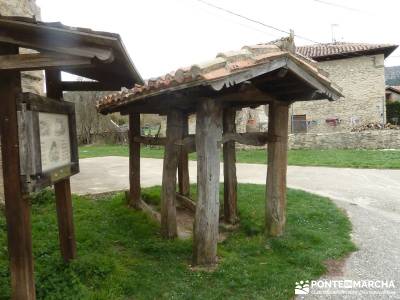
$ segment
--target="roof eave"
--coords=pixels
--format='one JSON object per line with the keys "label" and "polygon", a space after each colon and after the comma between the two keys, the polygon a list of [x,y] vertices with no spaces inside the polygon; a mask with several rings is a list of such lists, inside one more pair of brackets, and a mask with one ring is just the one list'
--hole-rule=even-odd
{"label": "roof eave", "polygon": [[392,46],[384,47],[377,49],[363,50],[351,52],[343,53],[332,54],[319,56],[312,56],[311,58],[316,61],[319,62],[323,61],[334,60],[350,58],[362,56],[372,55],[383,54],[385,59],[395,51],[398,47],[398,45],[394,45]]}

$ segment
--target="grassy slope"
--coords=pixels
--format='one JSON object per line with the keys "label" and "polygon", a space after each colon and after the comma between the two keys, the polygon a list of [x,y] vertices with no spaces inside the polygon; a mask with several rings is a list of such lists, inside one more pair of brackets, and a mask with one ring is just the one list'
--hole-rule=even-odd
{"label": "grassy slope", "polygon": [[[63,264],[59,256],[55,208],[51,197],[42,196],[36,199],[44,203],[33,205],[33,232],[37,295],[39,299],[228,299],[289,299],[294,295],[294,281],[316,278],[326,271],[323,263],[326,259],[342,257],[355,249],[350,239],[351,225],[343,213],[328,199],[295,190],[288,191],[288,217],[287,230],[284,237],[266,240],[263,236],[264,186],[246,184],[239,187],[239,204],[241,227],[219,246],[220,263],[217,271],[211,273],[191,271],[188,266],[191,258],[191,240],[164,240],[159,237],[158,227],[143,214],[126,208],[121,194],[96,201],[92,201],[82,197],[74,197],[74,214],[78,245],[78,258],[70,265]],[[9,299],[6,246],[0,248],[0,299]],[[145,196],[155,202],[159,201],[159,187],[144,190]],[[0,215],[0,244],[5,245],[6,240],[4,216]]]}
{"label": "grassy slope", "polygon": [[[349,167],[352,168],[400,168],[400,151],[359,150],[290,150],[288,154],[288,165],[309,166]],[[80,148],[80,158],[96,157],[101,156],[128,156],[128,147],[119,145],[113,146],[86,146]],[[237,161],[243,163],[266,163],[266,154],[264,150],[242,150],[237,152]],[[163,158],[163,150],[159,148],[154,148],[142,147],[141,156],[148,158]],[[195,154],[191,154],[190,158],[195,160]]]}

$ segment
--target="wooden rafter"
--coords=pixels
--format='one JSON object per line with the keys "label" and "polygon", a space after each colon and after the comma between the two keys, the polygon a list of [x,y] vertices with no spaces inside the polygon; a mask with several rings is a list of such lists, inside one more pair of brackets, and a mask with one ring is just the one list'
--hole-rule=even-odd
{"label": "wooden rafter", "polygon": [[3,55],[0,56],[0,70],[10,70],[19,71],[38,70],[49,69],[53,68],[57,69],[61,68],[78,67],[89,67],[93,65],[92,59],[88,58],[61,54],[55,53],[31,53],[29,54],[25,54]]}
{"label": "wooden rafter", "polygon": [[65,81],[63,82],[62,83],[62,87],[63,91],[118,91],[122,88],[121,84],[107,82],[89,81]]}

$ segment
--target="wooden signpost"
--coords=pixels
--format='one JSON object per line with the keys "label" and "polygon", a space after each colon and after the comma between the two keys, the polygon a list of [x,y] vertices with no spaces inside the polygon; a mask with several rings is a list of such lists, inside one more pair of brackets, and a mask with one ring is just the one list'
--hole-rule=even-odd
{"label": "wooden signpost", "polygon": [[[10,261],[11,299],[35,299],[29,193],[53,185],[55,190],[60,246],[63,260],[67,262],[76,257],[76,247],[74,229],[71,191],[69,177],[79,172],[77,140],[74,105],[63,100],[63,91],[82,91],[117,90],[143,82],[129,57],[119,36],[114,34],[64,26],[60,23],[44,23],[31,18],[10,17],[0,16],[0,128],[3,169],[5,210],[8,238],[8,250]],[[45,70],[47,97],[21,92],[21,72],[30,70]],[[92,81],[81,81],[61,82],[61,71],[66,71],[72,74],[85,77]],[[19,53],[20,47],[32,49],[35,53],[25,54]]]}

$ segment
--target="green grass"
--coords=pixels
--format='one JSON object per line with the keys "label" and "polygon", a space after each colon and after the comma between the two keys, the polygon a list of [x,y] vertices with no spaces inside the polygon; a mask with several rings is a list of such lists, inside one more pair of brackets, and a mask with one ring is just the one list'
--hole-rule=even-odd
{"label": "green grass", "polygon": [[[38,299],[275,299],[291,299],[294,295],[295,281],[317,278],[326,271],[324,260],[341,258],[356,249],[350,239],[351,225],[347,218],[330,200],[296,190],[288,190],[288,217],[286,234],[280,238],[264,239],[263,232],[264,200],[265,191],[263,186],[244,184],[239,186],[239,209],[241,221],[239,229],[218,246],[220,261],[217,271],[211,272],[191,271],[189,267],[192,250],[192,240],[163,240],[159,235],[159,227],[141,212],[137,212],[126,207],[122,194],[107,196],[96,201],[83,197],[74,196],[73,200],[78,252],[78,258],[69,265],[64,264],[60,258],[58,243],[56,215],[52,193],[48,191],[36,197],[32,208],[33,244],[35,263],[35,274]],[[4,217],[0,214],[0,291],[0,299],[9,299],[9,277],[6,244],[6,229]],[[159,203],[159,187],[144,189],[144,197]]]}
{"label": "green grass", "polygon": [[[400,168],[400,151],[392,150],[385,151],[379,150],[290,150],[288,153],[288,164],[300,166],[321,166],[336,167],[359,168],[366,168],[393,169]],[[94,145],[80,147],[79,152],[80,158],[107,156],[128,156],[128,147],[119,145]],[[265,164],[267,160],[266,150],[237,150],[237,162],[244,163],[252,163]],[[141,147],[141,156],[148,158],[163,158],[163,148],[158,148]],[[196,156],[195,153],[190,155],[190,159],[195,160]]]}

